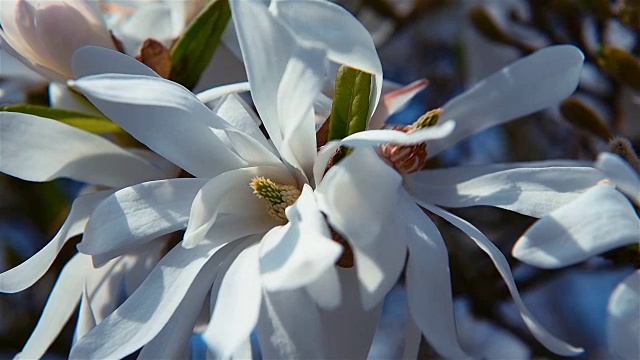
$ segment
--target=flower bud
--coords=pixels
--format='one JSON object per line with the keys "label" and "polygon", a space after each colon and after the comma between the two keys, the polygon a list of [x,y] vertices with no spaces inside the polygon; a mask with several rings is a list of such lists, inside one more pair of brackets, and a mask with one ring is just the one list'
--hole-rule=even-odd
{"label": "flower bud", "polygon": [[92,45],[114,49],[114,45],[110,34],[104,23],[100,14],[88,0],[2,0],[0,11],[0,22],[4,31],[4,37],[7,43],[25,63],[48,78],[61,82],[73,78],[71,70],[71,59],[74,52],[83,46]]}

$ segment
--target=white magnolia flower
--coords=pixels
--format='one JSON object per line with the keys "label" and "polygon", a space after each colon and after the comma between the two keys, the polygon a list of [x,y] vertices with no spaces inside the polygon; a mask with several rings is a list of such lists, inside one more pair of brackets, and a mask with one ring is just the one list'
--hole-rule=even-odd
{"label": "white magnolia flower", "polygon": [[[595,186],[573,201],[551,212],[537,222],[518,240],[513,249],[513,256],[526,263],[543,268],[558,268],[578,263],[594,256],[619,247],[640,243],[640,220],[632,203],[638,204],[640,200],[640,176],[626,162],[616,155],[609,153],[601,153],[596,162],[595,167],[601,170],[606,176],[607,181]],[[640,347],[637,342],[640,337],[640,271],[635,271],[618,285],[611,295],[608,306],[607,339],[610,349],[614,355],[624,359],[636,359],[640,357]]]}
{"label": "white magnolia flower", "polygon": [[[465,93],[442,106],[440,118],[456,120],[456,127],[448,137],[430,141],[426,144],[400,147],[386,145],[380,148],[380,156],[371,151],[367,165],[370,169],[388,167],[387,163],[394,164],[404,175],[396,195],[386,197],[386,205],[395,204],[397,213],[405,227],[404,233],[399,228],[392,230],[392,234],[407,234],[403,242],[393,236],[374,245],[385,250],[374,263],[404,262],[404,256],[392,258],[387,254],[409,251],[407,271],[408,304],[413,319],[434,348],[443,356],[457,358],[465,356],[457,343],[453,315],[446,249],[437,228],[420,207],[442,218],[462,230],[490,256],[506,283],[526,324],[539,341],[551,350],[561,355],[574,355],[582,351],[557,339],[546,331],[526,308],[520,297],[505,257],[489,239],[470,223],[445,210],[441,206],[457,208],[480,205],[495,206],[540,218],[574,199],[604,178],[600,171],[572,162],[548,162],[493,165],[419,171],[427,157],[432,157],[453,144],[481,130],[553,105],[572,93],[578,82],[583,56],[576,48],[568,46],[546,48],[523,59],[482,81]],[[350,184],[366,184],[354,176],[343,183],[334,181],[319,202],[321,211],[326,212],[330,225],[342,234],[361,230],[348,217],[339,218],[337,209],[351,208],[357,213],[357,205],[343,200],[340,189]],[[371,142],[364,139],[364,132],[352,135],[338,142],[330,143],[320,152],[320,156],[331,156],[339,146],[348,146],[357,148],[371,146]],[[352,191],[367,192],[365,185],[352,185]],[[402,266],[386,264],[383,268],[400,272]],[[350,243],[356,249],[360,244]]]}
{"label": "white magnolia flower", "polygon": [[[273,14],[258,2],[232,1],[235,23],[239,30],[259,23],[261,31],[238,32],[255,105],[272,141],[267,140],[257,126],[258,121],[238,96],[225,95],[211,111],[183,87],[158,77],[115,74],[85,77],[73,83],[97,108],[147,146],[196,178],[162,180],[141,184],[118,191],[94,210],[79,249],[100,263],[139,246],[159,236],[186,227],[184,240],[163,258],[140,287],[122,306],[74,345],[71,357],[122,357],[143,346],[141,357],[183,356],[205,297],[211,292],[211,321],[204,335],[211,352],[225,358],[242,350],[256,324],[265,355],[285,352],[322,357],[333,352],[343,357],[346,345],[336,348],[325,345],[333,340],[323,328],[324,314],[314,302],[309,312],[285,314],[274,308],[284,303],[276,299],[282,292],[299,288],[324,308],[338,307],[332,315],[348,313],[346,304],[367,315],[375,330],[375,308],[387,291],[377,290],[389,282],[384,271],[366,275],[364,263],[357,274],[368,279],[361,296],[357,285],[340,291],[341,276],[334,266],[343,249],[334,239],[315,201],[320,187],[326,182],[317,171],[314,105],[325,79],[326,60],[356,62],[381,67],[376,56],[369,61],[358,48],[333,48],[319,40],[307,41],[306,27]],[[328,172],[335,181],[344,181],[344,166],[363,178],[370,177],[369,186],[380,195],[388,185],[399,184],[400,178],[389,167],[371,171],[356,153]],[[384,223],[389,215],[383,205],[385,197],[345,190],[345,198],[373,210],[352,216],[354,223]],[[444,136],[452,130],[450,124],[409,135],[400,132],[370,131],[369,135],[380,143],[391,141],[423,141]],[[290,321],[320,333],[301,342],[289,342],[296,349],[282,349],[283,324]],[[352,17],[338,6],[325,2],[282,2],[278,4],[313,7],[314,15],[341,20]],[[105,49],[87,48],[77,52],[73,67],[93,66],[97,53],[106,53]],[[353,249],[362,260],[376,248]],[[244,84],[207,92],[207,99]],[[258,323],[261,305],[271,317]],[[356,36],[367,32],[358,26]],[[351,343],[344,336],[338,342]],[[351,329],[361,324],[352,321]],[[339,296],[350,299],[341,302]]]}
{"label": "white magnolia flower", "polygon": [[[0,292],[13,293],[21,291],[31,286],[45,274],[64,245],[73,237],[82,234],[90,214],[98,204],[119,188],[146,181],[175,176],[175,168],[158,168],[158,159],[147,152],[136,153],[123,149],[100,137],[52,120],[24,114],[1,112],[0,120],[0,172],[29,181],[47,181],[59,178],[68,178],[94,185],[93,189],[75,199],[67,218],[53,239],[43,248],[30,258],[16,267],[0,273]],[[119,297],[110,295],[124,280],[127,284],[125,294],[133,291],[144,275],[144,269],[149,267],[148,259],[158,259],[158,246],[141,249],[136,254],[128,254],[112,261],[102,269],[94,269],[89,256],[77,254],[69,261],[60,275],[45,307],[40,321],[20,355],[25,358],[37,358],[43,355],[73,313],[78,303],[82,299],[82,307],[76,334],[81,335],[96,322],[100,321],[120,302]]]}

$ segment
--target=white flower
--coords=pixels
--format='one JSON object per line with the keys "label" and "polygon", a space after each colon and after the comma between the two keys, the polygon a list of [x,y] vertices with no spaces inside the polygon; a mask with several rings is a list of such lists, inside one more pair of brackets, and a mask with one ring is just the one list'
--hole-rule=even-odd
{"label": "white flower", "polygon": [[[640,243],[640,220],[629,198],[637,204],[640,200],[640,176],[621,158],[610,153],[601,153],[594,166],[605,173],[607,181],[595,186],[573,201],[553,211],[538,221],[518,240],[513,249],[513,256],[526,263],[543,268],[557,268],[578,263],[598,254],[620,247]],[[636,271],[620,283],[613,292],[610,298],[608,308],[607,338],[611,352],[620,358],[633,359],[640,357],[638,342],[640,335],[640,272]]]}
{"label": "white flower", "polygon": [[[349,219],[349,213],[361,211],[356,205],[344,200],[340,190],[351,184],[351,191],[369,192],[365,181],[355,175],[348,175],[349,167],[343,167],[343,181],[327,181],[339,172],[327,173],[317,191],[321,210],[326,211],[330,225],[346,236],[354,250],[360,247],[384,249],[374,253],[376,258],[360,260],[356,251],[356,263],[370,277],[376,276],[376,268],[399,274],[405,256],[390,257],[389,254],[409,252],[407,267],[407,287],[409,308],[413,319],[434,348],[445,357],[459,358],[466,356],[458,345],[454,326],[450,283],[446,249],[436,226],[424,213],[421,207],[449,222],[463,231],[489,255],[505,281],[525,322],[536,338],[552,351],[564,355],[575,355],[582,350],[562,342],[546,331],[526,308],[520,297],[505,257],[490,240],[471,224],[440,207],[464,207],[480,205],[496,206],[538,218],[569,202],[604,178],[601,172],[574,162],[544,162],[464,167],[420,171],[405,175],[402,183],[395,196],[387,195],[379,206],[396,205],[395,221],[386,224],[393,229],[385,231],[396,235],[367,242],[373,236],[357,236],[366,230]],[[430,158],[449,146],[481,130],[553,105],[569,95],[577,85],[583,58],[576,48],[568,46],[546,48],[521,60],[482,81],[468,91],[444,105],[440,117],[444,119],[454,119],[457,123],[450,136],[427,142],[426,149]],[[379,143],[366,131],[348,137],[338,142],[330,143],[320,152],[320,156],[333,154],[339,145],[357,148],[349,157]],[[368,155],[361,155],[360,161],[370,169],[388,167],[387,163],[369,148]],[[420,135],[421,129],[407,134],[391,130],[385,130],[399,135],[388,143],[400,143],[404,134],[404,144],[417,143],[407,138]],[[332,186],[324,187],[325,182]]]}
{"label": "white flower", "polygon": [[[313,106],[323,84],[327,58],[339,60],[350,56],[298,38],[305,34],[288,28],[291,23],[275,17],[258,3],[238,1],[232,3],[236,24],[260,24],[262,29],[247,39],[239,32],[254,101],[273,144],[264,137],[246,104],[236,95],[223,96],[211,111],[186,89],[172,82],[151,76],[104,75],[81,78],[73,84],[110,118],[147,146],[196,177],[145,183],[118,191],[93,212],[79,249],[100,263],[169,232],[186,227],[185,240],[164,257],[141,286],[125,303],[74,346],[71,357],[122,357],[143,346],[142,356],[182,356],[205,297],[211,292],[211,321],[204,335],[211,351],[221,357],[231,356],[245,344],[257,323],[261,305],[269,307],[274,297],[263,296],[263,291],[279,292],[300,288],[326,307],[342,306],[338,296],[357,291],[350,297],[361,308],[357,287],[351,287],[341,294],[334,264],[343,250],[333,239],[315,200],[317,150]],[[300,192],[300,196],[286,211],[287,223],[269,213],[263,200],[254,195],[250,185],[262,176],[261,186],[271,180],[270,190]],[[401,178],[389,168],[378,170],[392,175],[380,175],[360,164],[359,169],[372,178],[371,186],[399,186]],[[340,351],[321,344],[331,339],[310,336],[296,351],[318,356],[329,351]],[[318,15],[350,16],[340,8],[327,2],[305,2]],[[384,208],[374,205],[371,212],[352,217],[358,223],[382,221],[388,214]],[[356,193],[345,196],[365,207],[371,201],[378,205],[385,197]],[[74,67],[86,67],[97,48],[79,50],[74,61]],[[421,140],[447,135],[451,127],[431,129],[420,134]],[[310,326],[311,332],[322,319],[313,304],[315,323],[296,321],[295,326]],[[357,164],[360,156],[354,155],[330,171]],[[257,325],[262,341],[270,341],[269,331]],[[366,284],[373,289],[387,276],[378,274],[378,280]],[[328,280],[334,287],[313,286]],[[253,189],[266,198],[258,186]],[[284,322],[295,319],[293,312]],[[389,132],[381,131],[386,140]],[[370,301],[370,308],[378,304]]]}
{"label": "white flower", "polygon": [[[69,178],[96,186],[93,191],[89,191],[75,199],[67,218],[58,232],[47,245],[30,258],[18,266],[0,273],[0,292],[15,293],[28,288],[45,274],[64,245],[73,237],[82,234],[90,214],[98,204],[119,188],[140,182],[172,176],[175,170],[171,168],[160,168],[154,163],[158,161],[147,152],[136,153],[123,149],[100,137],[52,120],[24,114],[1,112],[0,117],[0,172],[29,181],[47,181],[58,178]],[[100,322],[120,301],[118,297],[110,296],[110,292],[126,278],[129,285],[124,293],[131,292],[135,287],[132,276],[141,276],[138,261],[158,253],[158,248],[148,247],[135,254],[119,257],[100,269],[93,269],[89,255],[76,254],[61,273],[45,307],[40,321],[20,355],[25,358],[36,358],[41,357],[71,316],[81,298],[85,310],[91,307],[91,311],[81,312],[77,332],[80,336],[94,322]]]}

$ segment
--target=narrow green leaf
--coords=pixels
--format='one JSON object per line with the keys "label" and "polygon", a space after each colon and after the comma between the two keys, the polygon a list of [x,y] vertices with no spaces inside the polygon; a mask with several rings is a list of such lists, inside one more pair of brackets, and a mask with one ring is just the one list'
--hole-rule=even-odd
{"label": "narrow green leaf", "polygon": [[231,11],[229,5],[228,0],[210,0],[209,4],[205,7],[193,21],[180,38],[176,41],[171,50],[172,65],[171,70],[170,79],[177,82],[190,89],[194,87],[210,61],[220,41],[223,32],[231,16]]}
{"label": "narrow green leaf", "polygon": [[52,119],[94,134],[102,134],[124,132],[119,126],[107,118],[85,114],[78,112],[36,105],[26,104],[16,104],[14,105],[0,106],[0,111],[5,112],[14,112],[33,115],[42,117]]}
{"label": "narrow green leaf", "polygon": [[328,140],[332,140],[341,139],[347,136],[366,129],[370,104],[371,80],[371,74],[343,65],[338,72],[336,80],[335,91],[330,118]]}

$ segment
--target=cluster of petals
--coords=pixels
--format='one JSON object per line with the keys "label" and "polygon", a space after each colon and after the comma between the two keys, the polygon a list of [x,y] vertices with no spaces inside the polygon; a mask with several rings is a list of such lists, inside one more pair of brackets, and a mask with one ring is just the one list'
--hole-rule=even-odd
{"label": "cluster of petals", "polygon": [[[572,265],[611,250],[640,243],[640,220],[634,207],[640,203],[640,176],[627,162],[618,156],[610,153],[601,153],[594,166],[606,175],[606,180],[593,187],[573,201],[554,210],[534,224],[515,244],[512,252],[514,257],[533,266],[550,269]],[[614,289],[608,304],[607,341],[612,354],[623,359],[635,359],[640,357],[640,348],[637,343],[640,336],[640,271],[635,270]]]}

